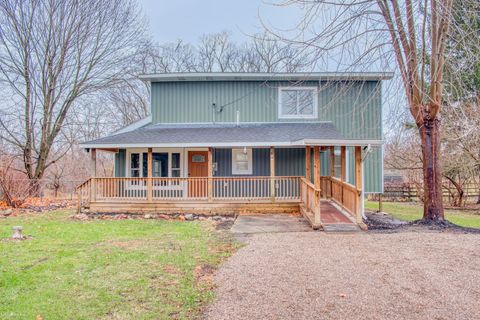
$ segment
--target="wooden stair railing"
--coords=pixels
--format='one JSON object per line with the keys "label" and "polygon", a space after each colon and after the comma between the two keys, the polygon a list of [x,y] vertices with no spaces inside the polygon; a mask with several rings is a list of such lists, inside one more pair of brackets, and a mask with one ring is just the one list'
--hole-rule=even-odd
{"label": "wooden stair railing", "polygon": [[80,213],[82,209],[82,208],[86,208],[90,203],[91,180],[91,179],[90,177],[76,188],[77,196],[77,202],[78,200],[77,207],[77,212]]}

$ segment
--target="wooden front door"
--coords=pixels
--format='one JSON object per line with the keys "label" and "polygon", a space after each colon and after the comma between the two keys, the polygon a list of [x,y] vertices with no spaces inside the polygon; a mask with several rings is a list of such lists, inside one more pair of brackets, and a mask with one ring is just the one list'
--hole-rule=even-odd
{"label": "wooden front door", "polygon": [[200,178],[198,179],[189,179],[189,197],[199,198],[200,197],[207,197],[207,192],[208,162],[208,151],[188,151],[188,178]]}

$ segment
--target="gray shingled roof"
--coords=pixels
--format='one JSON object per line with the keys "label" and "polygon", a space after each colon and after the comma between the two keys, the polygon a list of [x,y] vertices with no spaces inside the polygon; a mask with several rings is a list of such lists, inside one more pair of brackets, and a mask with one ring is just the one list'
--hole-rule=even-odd
{"label": "gray shingled roof", "polygon": [[293,145],[303,140],[346,140],[329,121],[321,123],[287,123],[253,124],[202,124],[190,125],[186,124],[168,125],[163,124],[151,125],[128,132],[113,135],[80,144],[85,148],[98,147],[107,147],[112,148],[117,147],[154,146],[184,146],[188,145],[207,146],[249,145],[269,144],[276,145]]}

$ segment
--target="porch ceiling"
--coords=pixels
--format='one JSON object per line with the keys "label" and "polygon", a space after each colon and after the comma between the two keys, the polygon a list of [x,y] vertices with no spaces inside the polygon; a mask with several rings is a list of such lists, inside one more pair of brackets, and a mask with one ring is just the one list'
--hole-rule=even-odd
{"label": "porch ceiling", "polygon": [[152,125],[127,132],[116,134],[80,144],[84,148],[119,148],[142,147],[260,147],[277,146],[281,147],[315,145],[382,145],[382,140],[370,140],[346,139],[331,122],[315,123],[278,123],[256,124],[186,124],[168,125],[162,124]]}

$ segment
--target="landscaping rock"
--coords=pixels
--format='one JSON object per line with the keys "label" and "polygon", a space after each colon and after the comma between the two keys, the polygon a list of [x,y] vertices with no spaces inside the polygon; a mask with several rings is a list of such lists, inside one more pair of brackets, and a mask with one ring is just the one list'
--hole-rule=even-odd
{"label": "landscaping rock", "polygon": [[0,216],[8,216],[12,214],[13,210],[11,209],[7,209],[5,210],[1,210],[0,212]]}
{"label": "landscaping rock", "polygon": [[152,215],[148,214],[145,214],[144,217],[146,219],[152,219]]}
{"label": "landscaping rock", "polygon": [[212,220],[219,221],[223,218],[220,216],[214,216],[213,215]]}
{"label": "landscaping rock", "polygon": [[194,215],[192,214],[185,214],[185,220],[189,221],[193,221],[194,219]]}
{"label": "landscaping rock", "polygon": [[79,214],[78,214],[71,216],[72,219],[81,220],[88,220],[89,218],[89,216],[87,214],[83,213]]}
{"label": "landscaping rock", "polygon": [[15,239],[20,239],[20,240],[24,238],[22,234],[23,228],[22,226],[13,226],[12,229],[13,233],[12,238]]}

